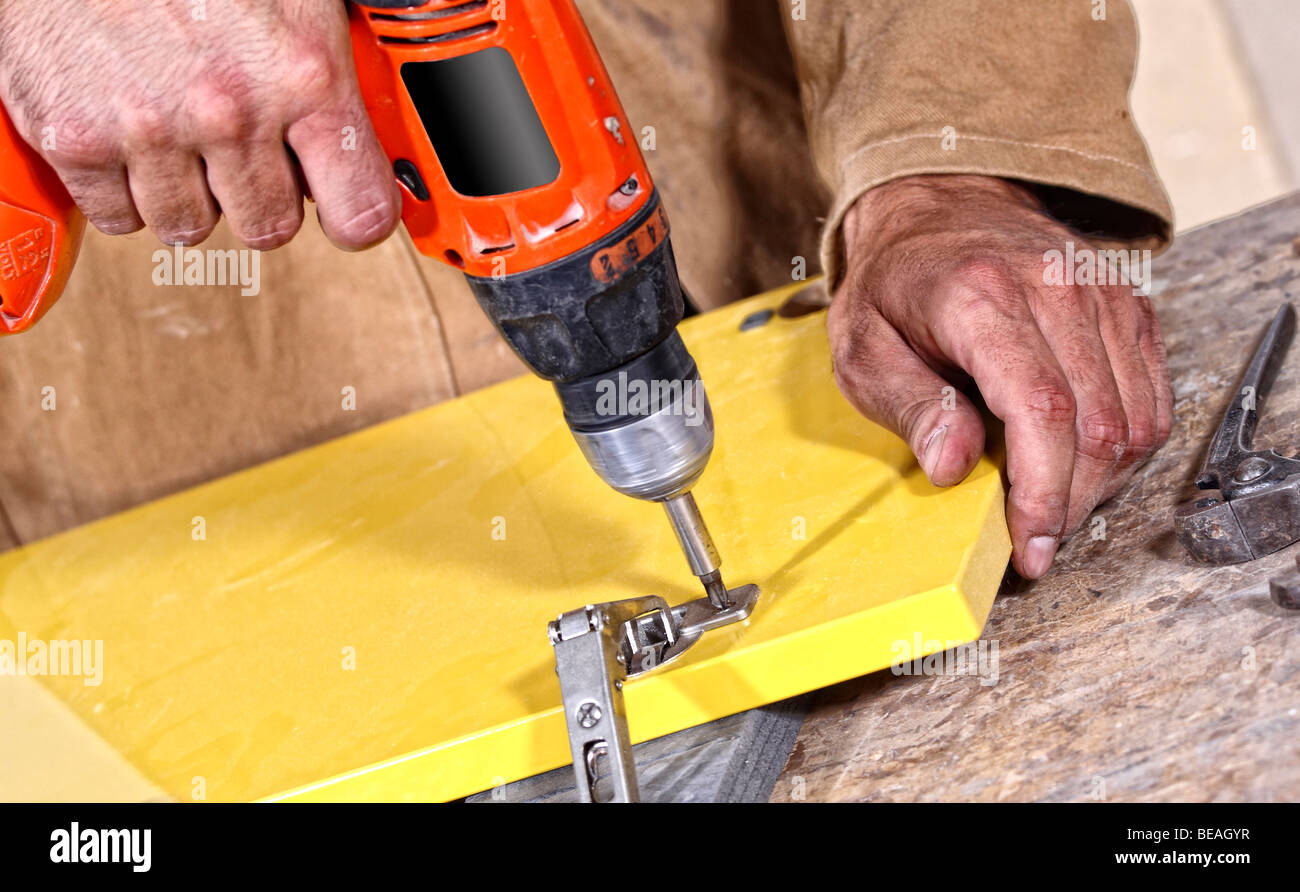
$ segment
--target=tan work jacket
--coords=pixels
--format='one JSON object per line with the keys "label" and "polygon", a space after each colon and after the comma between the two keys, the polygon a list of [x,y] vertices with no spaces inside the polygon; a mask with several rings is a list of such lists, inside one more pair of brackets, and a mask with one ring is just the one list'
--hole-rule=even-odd
{"label": "tan work jacket", "polygon": [[[682,279],[697,302],[707,308],[788,282],[799,257],[834,274],[843,261],[838,227],[844,211],[864,190],[902,175],[939,172],[987,174],[1038,183],[1048,209],[1095,239],[1160,250],[1172,237],[1171,209],[1129,113],[1128,95],[1138,45],[1133,13],[1123,0],[587,0],[579,3],[608,65],[671,216]],[[243,294],[240,286],[171,286],[158,273],[158,243],[149,232],[114,239],[90,233],[67,294],[41,324],[25,335],[0,340],[0,550],[448,398],[522,371],[476,306],[457,273],[417,254],[403,232],[365,254],[348,255],[331,248],[311,219],[291,245],[261,257],[259,293]],[[224,225],[203,248],[238,248]]]}

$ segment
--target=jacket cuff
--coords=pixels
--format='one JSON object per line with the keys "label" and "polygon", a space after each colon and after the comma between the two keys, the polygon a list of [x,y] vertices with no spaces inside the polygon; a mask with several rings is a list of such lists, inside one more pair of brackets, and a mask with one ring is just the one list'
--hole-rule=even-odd
{"label": "jacket cuff", "polygon": [[1102,247],[1127,247],[1162,252],[1173,242],[1173,216],[1169,199],[1154,172],[1148,167],[1117,157],[1054,145],[997,137],[933,132],[899,136],[862,146],[841,161],[835,197],[820,242],[821,263],[832,292],[844,269],[843,217],[865,192],[901,177],[928,174],[974,174],[1016,180],[1040,187],[1047,214],[1070,226],[1086,228],[1088,238]]}

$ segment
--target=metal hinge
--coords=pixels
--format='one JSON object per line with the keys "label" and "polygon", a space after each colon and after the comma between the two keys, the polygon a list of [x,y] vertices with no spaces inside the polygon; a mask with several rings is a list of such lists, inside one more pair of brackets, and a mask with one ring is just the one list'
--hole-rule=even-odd
{"label": "metal hinge", "polygon": [[583,802],[635,802],[639,796],[623,694],[623,683],[676,659],[707,631],[748,618],[759,596],[758,586],[750,584],[727,591],[727,604],[719,609],[705,597],[671,608],[663,598],[655,596],[594,604],[562,614],[547,627],[555,654],[579,798]]}

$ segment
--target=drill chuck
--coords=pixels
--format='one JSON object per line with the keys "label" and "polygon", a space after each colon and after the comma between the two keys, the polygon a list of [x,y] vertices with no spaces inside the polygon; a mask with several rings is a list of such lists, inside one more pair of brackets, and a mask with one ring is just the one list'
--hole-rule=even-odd
{"label": "drill chuck", "polygon": [[659,501],[673,497],[692,487],[705,469],[713,447],[713,423],[706,404],[702,423],[691,427],[669,410],[629,420],[625,425],[597,431],[572,430],[582,452],[597,474],[616,491],[636,498]]}
{"label": "drill chuck", "polygon": [[688,490],[705,470],[714,443],[713,415],[695,364],[676,332],[644,355],[604,375],[556,386],[566,418],[580,449],[598,475],[614,489],[629,496],[658,502]]}
{"label": "drill chuck", "polygon": [[695,364],[676,331],[645,354],[604,375],[581,381],[555,385],[572,433],[592,468],[612,488],[631,497],[662,502],[692,573],[700,578],[711,602],[720,610],[730,605],[727,590],[721,579],[719,556],[690,489],[706,468],[714,443],[714,427],[711,409]]}

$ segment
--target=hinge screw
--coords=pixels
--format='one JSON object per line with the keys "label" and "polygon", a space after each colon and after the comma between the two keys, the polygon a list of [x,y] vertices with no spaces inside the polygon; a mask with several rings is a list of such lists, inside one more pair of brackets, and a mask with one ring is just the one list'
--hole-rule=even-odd
{"label": "hinge screw", "polygon": [[602,719],[602,711],[597,703],[593,701],[587,701],[579,705],[576,713],[578,722],[583,729],[589,729],[595,726]]}

